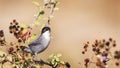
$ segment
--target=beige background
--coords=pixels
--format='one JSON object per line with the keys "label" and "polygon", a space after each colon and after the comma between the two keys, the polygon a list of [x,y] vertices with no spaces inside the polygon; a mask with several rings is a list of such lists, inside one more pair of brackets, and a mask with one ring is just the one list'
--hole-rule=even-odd
{"label": "beige background", "polygon": [[[60,9],[59,11],[55,12],[55,18],[53,19],[51,24],[52,28],[52,40],[50,45],[48,49],[44,52],[38,55],[42,58],[45,59],[51,54],[54,53],[62,53],[63,55],[63,59],[66,61],[70,62],[72,66],[72,68],[84,68],[82,64],[81,66],[79,63],[80,61],[83,65],[83,58],[85,57],[89,57],[89,53],[86,54],[88,55],[82,56],[81,53],[83,45],[83,42],[87,41],[91,41],[92,42],[96,39],[107,39],[110,37],[115,38],[113,39],[117,40],[118,48],[119,50],[120,40],[120,0],[58,0],[60,3],[59,7]],[[13,36],[9,34],[8,30],[9,22],[10,22],[14,19],[15,19],[20,22],[25,22],[28,24],[33,22],[34,21],[34,17],[33,16],[36,12],[36,8],[32,3],[31,4],[32,0],[0,0],[0,29],[3,29],[5,32],[6,37],[7,41],[14,41],[15,37],[14,39]],[[113,64],[113,67],[108,67],[111,68],[116,68]],[[35,31],[39,34],[38,30]],[[93,68],[95,67],[90,67]],[[47,66],[46,68],[48,68]]]}

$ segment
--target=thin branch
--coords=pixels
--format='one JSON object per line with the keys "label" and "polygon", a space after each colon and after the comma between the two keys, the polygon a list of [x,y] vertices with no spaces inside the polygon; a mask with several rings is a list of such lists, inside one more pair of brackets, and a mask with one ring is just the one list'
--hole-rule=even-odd
{"label": "thin branch", "polygon": [[53,67],[53,65],[49,63],[42,60],[34,60],[34,62],[36,62],[40,64],[41,65],[47,65],[51,67]]}

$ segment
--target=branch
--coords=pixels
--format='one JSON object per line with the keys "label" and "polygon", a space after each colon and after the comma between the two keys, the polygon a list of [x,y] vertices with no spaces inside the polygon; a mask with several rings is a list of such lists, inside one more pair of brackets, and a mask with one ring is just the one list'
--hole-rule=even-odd
{"label": "branch", "polygon": [[37,63],[38,63],[43,66],[43,65],[47,65],[53,68],[53,65],[49,63],[42,60],[42,59],[40,60],[32,60]]}

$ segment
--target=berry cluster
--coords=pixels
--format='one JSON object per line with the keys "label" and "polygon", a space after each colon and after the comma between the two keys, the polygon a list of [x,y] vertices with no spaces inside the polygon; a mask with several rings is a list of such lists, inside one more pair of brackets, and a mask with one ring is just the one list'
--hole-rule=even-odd
{"label": "berry cluster", "polygon": [[118,65],[119,67],[120,62],[119,64],[120,58],[120,51],[115,51],[114,54],[114,59],[119,60],[115,63],[117,67]]}
{"label": "berry cluster", "polygon": [[[93,62],[95,61],[89,58],[85,58],[84,63],[85,61],[85,67],[88,68],[88,64],[91,63],[95,63],[97,67],[103,68],[107,68],[105,67],[109,65],[106,63],[112,59],[110,58],[115,59],[120,59],[120,51],[115,51],[114,58],[113,57],[113,53],[112,55],[111,48],[117,47],[116,46],[116,41],[111,38],[108,39],[110,40],[104,40],[106,39],[100,40],[95,40],[93,44],[90,45],[89,42],[85,43],[83,49],[82,54],[84,54],[88,51],[88,47],[91,46],[92,48],[91,49],[93,53],[93,57],[94,55],[97,61]],[[119,66],[119,64],[120,63],[116,62],[116,65]]]}
{"label": "berry cluster", "polygon": [[[27,30],[31,28],[30,27],[26,28],[21,27],[17,21],[16,20],[12,20],[14,21],[10,23],[9,29],[10,33],[14,35],[16,38],[17,39],[18,39],[19,44],[21,42],[25,42],[28,37],[30,37],[31,33],[30,30]],[[26,29],[26,33],[25,31]]]}
{"label": "berry cluster", "polygon": [[4,45],[6,41],[5,42],[5,38],[3,30],[0,30],[0,45]]}

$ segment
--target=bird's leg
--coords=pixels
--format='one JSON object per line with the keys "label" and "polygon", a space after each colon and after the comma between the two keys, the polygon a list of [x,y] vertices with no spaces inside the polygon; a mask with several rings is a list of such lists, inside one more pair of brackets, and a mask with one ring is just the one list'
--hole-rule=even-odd
{"label": "bird's leg", "polygon": [[36,52],[33,56],[33,60],[36,61],[40,60],[37,58],[37,54]]}

